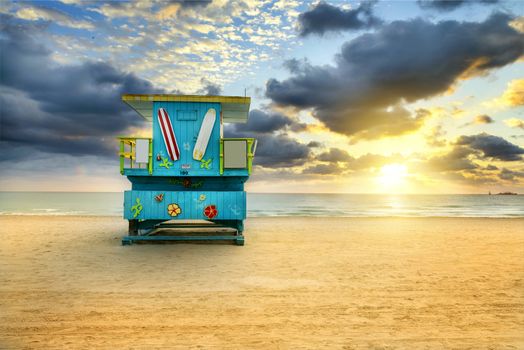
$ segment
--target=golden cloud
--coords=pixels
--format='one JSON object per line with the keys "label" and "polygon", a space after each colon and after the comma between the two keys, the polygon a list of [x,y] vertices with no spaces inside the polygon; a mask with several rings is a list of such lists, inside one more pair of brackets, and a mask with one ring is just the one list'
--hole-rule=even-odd
{"label": "golden cloud", "polygon": [[511,119],[504,120],[504,123],[510,127],[513,128],[519,128],[524,129],[524,120],[516,118],[509,118]]}
{"label": "golden cloud", "polygon": [[515,107],[524,105],[524,79],[516,79],[509,82],[507,88],[504,92],[500,97],[495,99],[489,104],[500,107]]}

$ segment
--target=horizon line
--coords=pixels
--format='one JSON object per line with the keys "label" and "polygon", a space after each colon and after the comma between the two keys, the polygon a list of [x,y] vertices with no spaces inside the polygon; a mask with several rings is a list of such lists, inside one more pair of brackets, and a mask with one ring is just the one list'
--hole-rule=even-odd
{"label": "horizon line", "polygon": [[[480,193],[386,193],[364,192],[267,192],[245,191],[246,193],[259,194],[313,194],[324,195],[328,194],[333,195],[333,194],[338,195],[499,195],[499,193],[506,193],[508,192],[515,193],[518,195],[524,195],[524,193],[515,192],[507,191],[503,192],[485,193],[486,192]],[[122,193],[125,191],[6,191],[0,190],[0,193]]]}

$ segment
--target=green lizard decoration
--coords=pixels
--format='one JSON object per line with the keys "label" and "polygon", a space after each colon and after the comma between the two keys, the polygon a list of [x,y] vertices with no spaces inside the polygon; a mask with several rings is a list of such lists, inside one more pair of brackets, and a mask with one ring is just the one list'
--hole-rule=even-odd
{"label": "green lizard decoration", "polygon": [[135,211],[134,212],[133,218],[136,218],[140,213],[143,208],[142,204],[141,203],[139,198],[136,198],[136,204],[131,207],[131,211]]}
{"label": "green lizard decoration", "polygon": [[212,158],[207,159],[209,160],[201,159],[200,161],[201,165],[200,163],[200,168],[210,169],[210,165],[211,165]]}
{"label": "green lizard decoration", "polygon": [[173,163],[168,161],[168,158],[164,157],[162,157],[162,163],[158,166],[162,167],[166,167],[164,168],[169,169],[173,164]]}

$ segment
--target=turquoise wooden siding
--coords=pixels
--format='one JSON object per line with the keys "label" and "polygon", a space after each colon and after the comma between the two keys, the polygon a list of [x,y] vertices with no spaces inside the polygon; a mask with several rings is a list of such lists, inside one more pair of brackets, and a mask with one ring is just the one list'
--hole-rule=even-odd
{"label": "turquoise wooden siding", "polygon": [[[246,217],[246,195],[244,191],[221,192],[215,191],[171,191],[167,192],[163,191],[125,191],[124,196],[124,219],[148,219],[167,220],[172,219],[176,220],[193,219],[207,219],[204,215],[204,208],[209,205],[215,205],[218,211],[218,215],[212,220],[244,220]],[[167,208],[170,203],[175,203],[179,205],[181,209],[181,214],[176,217],[172,217],[167,213]],[[136,204],[136,198],[139,198],[143,208],[139,215],[134,218],[131,207]],[[160,193],[164,193],[164,198],[162,202],[157,202],[154,197]],[[200,200],[200,195],[205,195],[205,200]]]}
{"label": "turquoise wooden siding", "polygon": [[[160,176],[220,176],[219,171],[220,124],[221,103],[183,102],[154,102],[153,107],[153,175]],[[163,108],[167,111],[171,121],[180,151],[180,159],[176,161],[170,161],[174,164],[168,170],[164,167],[160,167],[161,162],[156,160],[157,154],[169,158],[157,117],[159,108]],[[193,159],[193,152],[196,141],[204,116],[210,108],[214,108],[217,114],[213,130],[203,160],[213,159],[210,164],[210,169],[202,168],[201,162]]]}

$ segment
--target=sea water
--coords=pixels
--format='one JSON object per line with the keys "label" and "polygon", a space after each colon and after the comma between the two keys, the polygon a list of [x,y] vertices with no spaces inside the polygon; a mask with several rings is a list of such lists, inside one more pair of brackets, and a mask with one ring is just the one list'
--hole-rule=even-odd
{"label": "sea water", "polygon": [[[524,195],[391,195],[369,194],[275,194],[247,193],[248,217],[294,216],[355,217],[524,217]],[[100,216],[122,216],[123,202],[123,193],[13,192],[0,192],[0,215],[77,215]]]}

